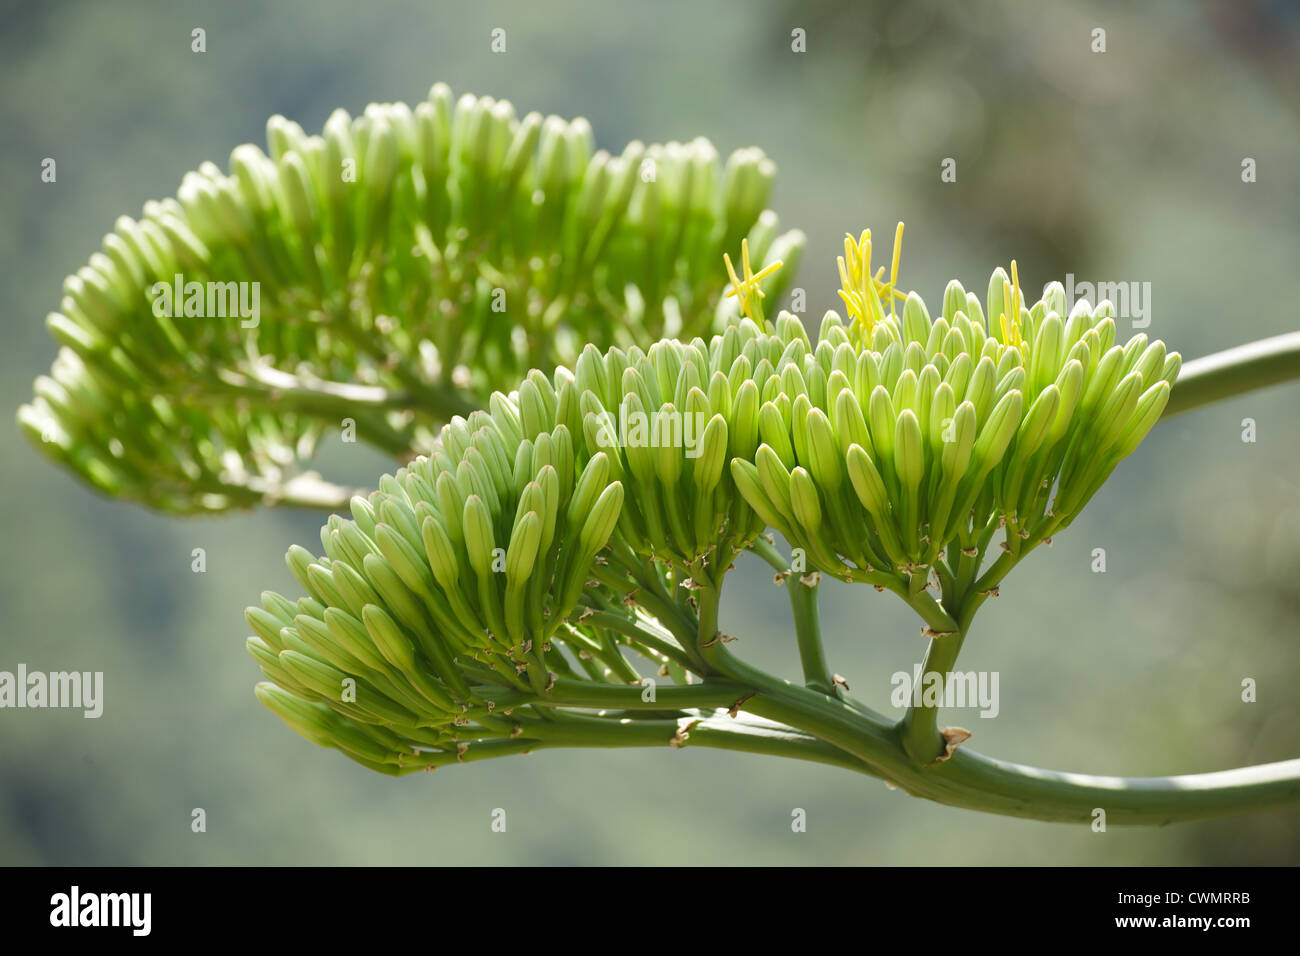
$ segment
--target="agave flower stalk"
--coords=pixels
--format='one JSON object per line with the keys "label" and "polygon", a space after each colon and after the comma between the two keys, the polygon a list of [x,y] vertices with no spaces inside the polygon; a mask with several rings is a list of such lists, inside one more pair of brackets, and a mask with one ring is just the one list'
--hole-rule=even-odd
{"label": "agave flower stalk", "polygon": [[[950,672],[977,612],[1019,562],[1063,531],[1160,418],[1300,376],[1300,332],[1188,362],[1140,334],[1121,345],[1109,303],[1068,305],[1055,282],[1030,304],[1016,264],[994,271],[982,298],[952,281],[936,314],[900,284],[902,224],[887,265],[874,265],[871,231],[848,237],[838,265],[846,317],[827,313],[814,346],[797,316],[773,309],[805,241],[765,209],[774,167],[756,148],[721,159],[707,141],[595,151],[587,121],[517,114],[507,101],[453,95],[439,83],[419,105],[373,104],[356,118],[338,110],[317,136],[278,116],[268,123],[268,148],[237,147],[225,171],[208,162],[185,177],[176,195],[119,220],[46,321],[61,350],[18,419],[38,449],[101,491],[168,511],[197,512],[280,503],[336,510],[321,530],[319,554],[294,546],[286,560],[304,595],[294,600],[267,591],[248,613],[249,651],[264,672],[256,696],[298,733],[373,770],[394,775],[553,747],[705,746],[817,761],[882,779],[915,795],[951,805],[1044,820],[1089,821],[1100,806],[1114,823],[1154,824],[1300,803],[1300,760],[1197,776],[1131,779],[1062,774],[982,757],[924,701],[895,722],[854,699],[823,650],[816,597],[822,574],[894,593],[919,615],[927,674]],[[769,563],[788,589],[804,684],[781,680],[746,662],[718,626],[726,572],[747,552]],[[354,494],[305,469],[322,434],[346,426],[402,463],[369,494]],[[799,552],[795,562],[777,551],[773,531]],[[719,257],[732,285],[719,288]]]}
{"label": "agave flower stalk", "polygon": [[[104,493],[170,511],[199,512],[277,503],[344,509],[351,494],[305,469],[322,435],[353,426],[357,439],[399,457],[430,450],[438,426],[481,405],[495,388],[511,388],[533,367],[572,362],[585,344],[626,346],[670,335],[708,334],[719,317],[718,258],[744,240],[759,259],[797,259],[804,239],[796,230],[782,234],[766,205],[775,169],[759,149],[738,150],[724,162],[707,140],[647,146],[633,141],[618,155],[594,149],[588,121],[517,114],[506,100],[453,94],[439,83],[419,105],[371,104],[360,117],[334,111],[318,136],[277,115],[267,123],[267,151],[247,143],[231,152],[228,173],[209,162],[185,176],[175,198],[147,203],[140,218],[121,217],[87,265],[65,281],[63,301],[46,322],[61,351],[18,418],[35,447]],[[257,302],[257,315],[234,314],[234,301]],[[760,272],[773,295],[783,279]]]}
{"label": "agave flower stalk", "polygon": [[[925,671],[950,670],[977,609],[1017,563],[1069,523],[1162,416],[1180,369],[1180,356],[1141,335],[1119,345],[1110,305],[1065,307],[1063,288],[1053,283],[1030,305],[1021,290],[1017,266],[994,272],[984,302],[950,282],[939,317],[897,284],[898,263],[872,274],[869,232],[847,244],[840,270],[850,319],[827,313],[815,346],[790,312],[765,322],[746,245],[739,274],[726,262],[742,312],[712,339],[664,339],[646,350],[586,347],[572,367],[530,372],[514,392],[492,394],[488,408],[444,425],[431,456],[417,458],[322,529],[322,555],[291,549],[288,564],[308,595],[294,602],[270,592],[249,612],[250,648],[267,678],[257,696],[298,732],[375,770],[395,774],[555,746],[711,746],[822,761],[881,778],[914,794],[958,806],[1053,820],[1085,820],[1101,805],[1115,822],[1149,823],[1300,802],[1300,761],[1201,777],[1130,781],[1057,774],[991,760],[958,746],[969,735],[937,728],[934,706],[915,706],[895,723],[853,699],[824,656],[816,610],[817,577],[825,575],[895,593],[918,612],[928,641]],[[773,564],[789,589],[806,686],[781,681],[743,661],[718,626],[726,572],[746,550]],[[664,422],[689,414],[703,423],[697,443],[620,440],[615,422],[654,413]],[[777,530],[807,559],[796,575],[766,536]]]}

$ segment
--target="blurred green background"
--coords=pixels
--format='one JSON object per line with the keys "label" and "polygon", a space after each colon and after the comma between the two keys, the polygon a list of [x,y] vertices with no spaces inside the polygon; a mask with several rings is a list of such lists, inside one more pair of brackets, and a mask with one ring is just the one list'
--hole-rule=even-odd
{"label": "blurred green background", "polygon": [[[184,172],[263,136],[265,118],[278,111],[317,132],[333,107],[422,98],[433,81],[509,99],[520,109],[589,117],[601,147],[708,135],[722,151],[760,144],[779,164],[773,208],[811,238],[796,284],[808,290],[808,324],[836,304],[834,258],[846,231],[907,221],[902,278],[937,307],[948,277],[982,291],[992,268],[1016,256],[1029,289],[1063,276],[1153,284],[1151,333],[1189,357],[1300,327],[1294,285],[1300,254],[1300,15],[1293,3],[1052,4],[917,2],[598,3],[184,2],[51,2],[0,9],[0,261],[3,265],[0,406],[15,410],[55,354],[41,320],[58,302],[62,277],[83,265],[117,215],[174,192]],[[0,711],[0,864],[615,864],[1114,864],[1296,863],[1300,858],[1300,811],[1277,812],[1160,829],[1107,831],[986,816],[916,801],[869,778],[803,763],[712,751],[553,751],[390,780],[304,742],[256,703],[241,611],[265,588],[297,593],[281,557],[289,543],[315,544],[322,515],[270,513],[181,521],[101,499],[40,459],[12,428],[0,462],[6,505],[0,669],[103,670],[106,713],[93,722],[72,711]],[[959,667],[1000,672],[1001,715],[945,714],[976,733],[969,746],[1006,759],[1087,773],[1158,774],[1206,771],[1300,756],[1298,615],[1300,611],[1300,385],[1245,397],[1162,424],[1066,534],[1015,572],[978,620]],[[888,711],[891,673],[910,669],[924,649],[912,614],[893,596],[831,584],[822,611],[833,666],[865,701]],[[792,677],[798,668],[784,594],[753,559],[734,571],[722,624],[754,662]],[[334,477],[370,485],[392,465],[355,445],[327,448]],[[489,52],[491,28],[507,29],[507,54]],[[58,184],[39,181],[45,156],[57,158]],[[189,52],[193,27],[207,29],[207,53]],[[940,183],[942,158],[957,159],[957,183]],[[1107,29],[1107,53],[1090,52],[1092,28]],[[1258,161],[1258,183],[1242,184],[1242,158]],[[791,29],[807,30],[807,53],[790,52]],[[1240,702],[1245,677],[1258,680],[1258,703]],[[192,548],[207,549],[207,573],[191,572]],[[807,833],[790,832],[794,807],[808,811]],[[491,833],[491,812],[507,809],[508,832]],[[1107,573],[1090,571],[1093,548],[1106,548]],[[190,832],[194,807],[207,811],[207,833]],[[1257,421],[1258,442],[1240,440],[1245,417]]]}

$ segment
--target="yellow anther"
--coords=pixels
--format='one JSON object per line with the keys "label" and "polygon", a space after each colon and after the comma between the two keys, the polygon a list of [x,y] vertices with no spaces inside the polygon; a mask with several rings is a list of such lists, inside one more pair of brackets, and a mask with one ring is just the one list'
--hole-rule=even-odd
{"label": "yellow anther", "polygon": [[765,295],[760,286],[761,281],[779,270],[784,263],[779,259],[767,265],[756,274],[752,270],[749,255],[747,239],[742,239],[742,247],[741,251],[743,280],[738,277],[728,254],[724,253],[724,262],[732,287],[726,294],[727,298],[733,296],[738,298],[741,314],[757,322],[763,322],[762,310],[760,301]]}
{"label": "yellow anther", "polygon": [[901,221],[896,229],[889,280],[885,282],[883,265],[873,275],[871,268],[872,243],[870,230],[864,230],[856,241],[850,233],[845,237],[845,256],[836,259],[842,286],[839,295],[844,302],[850,318],[861,326],[865,335],[870,336],[878,322],[884,319],[884,308],[882,298],[889,302],[890,316],[895,317],[895,300],[906,300],[907,294],[899,289],[897,283],[904,225]]}
{"label": "yellow anther", "polygon": [[1020,326],[1020,313],[1023,302],[1018,280],[1018,272],[1016,260],[1011,260],[1011,282],[1004,281],[1003,311],[1000,317],[1000,322],[1004,344],[1018,348],[1023,355],[1025,351],[1025,343]]}

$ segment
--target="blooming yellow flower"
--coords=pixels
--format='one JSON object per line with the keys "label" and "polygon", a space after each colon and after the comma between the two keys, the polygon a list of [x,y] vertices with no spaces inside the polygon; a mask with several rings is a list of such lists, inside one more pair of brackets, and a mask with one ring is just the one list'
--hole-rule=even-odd
{"label": "blooming yellow flower", "polygon": [[873,277],[871,269],[872,242],[870,229],[864,230],[856,241],[847,233],[845,241],[845,256],[836,259],[842,286],[839,292],[851,319],[860,325],[865,335],[869,337],[875,326],[884,316],[883,298],[889,302],[890,315],[895,317],[894,300],[906,300],[907,294],[898,288],[897,281],[904,224],[900,221],[896,228],[889,282],[883,280],[884,270],[883,265]]}
{"label": "blooming yellow flower", "polygon": [[763,322],[761,299],[765,296],[759,284],[763,279],[779,270],[784,263],[779,259],[769,264],[756,274],[752,270],[749,255],[747,239],[742,239],[741,251],[743,280],[738,277],[728,254],[724,253],[724,261],[731,283],[732,288],[726,293],[727,298],[733,296],[738,297],[741,314],[757,322]]}

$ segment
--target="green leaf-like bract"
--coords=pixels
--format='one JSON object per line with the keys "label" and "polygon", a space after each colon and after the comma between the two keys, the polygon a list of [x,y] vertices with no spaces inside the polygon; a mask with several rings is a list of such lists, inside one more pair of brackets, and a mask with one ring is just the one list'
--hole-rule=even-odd
{"label": "green leaf-like bract", "polygon": [[324,433],[355,427],[355,437],[401,457],[428,448],[440,423],[479,406],[492,389],[512,386],[530,368],[574,361],[579,349],[707,333],[720,316],[719,258],[747,237],[758,260],[798,257],[804,238],[797,231],[778,236],[775,214],[765,210],[774,167],[756,148],[738,151],[723,165],[707,140],[646,147],[634,141],[618,157],[593,149],[589,124],[531,113],[519,120],[508,102],[465,95],[457,103],[440,83],[419,106],[373,105],[355,119],[337,110],[316,137],[278,116],[268,122],[269,155],[248,144],[232,151],[229,175],[209,162],[185,177],[176,198],[147,203],[140,221],[122,217],[89,263],[65,282],[65,297],[47,324],[63,349],[18,417],[35,446],[102,491],[172,512],[211,511],[277,501],[338,508],[349,494],[301,469]]}

